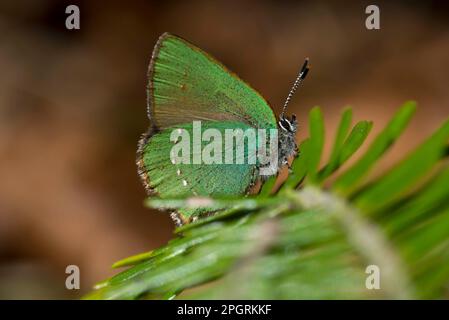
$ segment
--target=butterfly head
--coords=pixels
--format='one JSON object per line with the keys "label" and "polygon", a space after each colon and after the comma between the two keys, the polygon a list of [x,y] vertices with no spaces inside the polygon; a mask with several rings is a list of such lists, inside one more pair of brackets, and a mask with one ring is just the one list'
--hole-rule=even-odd
{"label": "butterfly head", "polygon": [[288,159],[293,156],[297,155],[298,149],[295,141],[295,137],[297,129],[297,122],[296,115],[292,114],[291,118],[285,116],[285,112],[290,101],[295,92],[305,78],[309,70],[308,59],[307,57],[300,70],[298,75],[287,97],[283,107],[282,112],[279,118],[278,124],[280,131],[278,146],[279,148],[278,159],[279,169],[283,166],[288,165]]}
{"label": "butterfly head", "polygon": [[292,133],[292,134],[296,133],[297,129],[297,123],[296,116],[294,113],[289,120],[289,118],[282,115],[281,116],[278,122],[278,124],[281,130],[282,130],[286,133]]}

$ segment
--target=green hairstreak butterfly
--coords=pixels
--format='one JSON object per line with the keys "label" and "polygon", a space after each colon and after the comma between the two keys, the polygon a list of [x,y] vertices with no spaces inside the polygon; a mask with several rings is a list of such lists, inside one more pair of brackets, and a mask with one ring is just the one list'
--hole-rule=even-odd
{"label": "green hairstreak butterfly", "polygon": [[[289,118],[284,114],[289,101],[309,70],[307,58],[286,100],[282,113],[277,120],[270,106],[262,96],[241,79],[212,57],[186,40],[166,32],[159,39],[153,51],[148,73],[149,79],[147,94],[147,111],[150,122],[149,130],[140,138],[137,154],[138,173],[149,196],[165,198],[174,198],[198,196],[236,196],[251,193],[257,182],[262,180],[267,176],[276,174],[281,167],[288,164],[287,159],[297,153],[295,138],[297,123],[295,115]],[[205,209],[182,209],[170,214],[177,224],[187,223],[207,212]],[[247,143],[243,148],[239,149],[238,141]],[[242,151],[242,158],[237,160],[238,150]],[[267,170],[272,167],[275,162],[274,170]],[[260,159],[265,155],[265,162]]]}

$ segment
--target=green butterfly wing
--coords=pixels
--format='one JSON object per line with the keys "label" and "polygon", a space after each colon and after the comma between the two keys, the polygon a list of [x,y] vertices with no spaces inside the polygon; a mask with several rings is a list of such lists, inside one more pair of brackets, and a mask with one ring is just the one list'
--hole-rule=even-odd
{"label": "green butterfly wing", "polygon": [[166,33],[159,38],[154,50],[149,70],[148,103],[148,113],[153,126],[161,129],[182,123],[190,122],[194,120],[217,121],[231,120],[243,122],[257,128],[276,128],[276,119],[271,108],[263,97],[219,62],[203,51],[185,40],[173,35]]}
{"label": "green butterfly wing", "polygon": [[[149,70],[148,103],[148,113],[151,123],[149,131],[140,139],[137,160],[139,174],[149,194],[155,194],[162,198],[171,198],[193,196],[232,196],[246,194],[256,181],[257,169],[255,164],[187,164],[173,164],[169,156],[174,143],[170,139],[171,131],[181,128],[191,131],[192,121],[202,120],[203,129],[214,128],[223,133],[225,129],[276,128],[276,119],[269,105],[257,92],[218,62],[200,49],[180,38],[166,33],[161,36],[154,50]],[[188,221],[193,216],[204,213],[200,210],[191,209],[178,211],[183,222]],[[245,157],[249,156],[245,149]]]}
{"label": "green butterfly wing", "polygon": [[[222,197],[246,194],[256,181],[256,166],[246,161],[242,164],[218,164],[192,164],[192,158],[197,154],[192,150],[189,164],[179,163],[173,163],[170,154],[175,143],[169,139],[173,128],[168,128],[148,137],[142,145],[141,162],[142,168],[141,176],[147,185],[147,189],[157,193],[160,198],[183,198],[191,196],[218,196]],[[220,123],[210,122],[202,122],[203,130],[210,128],[219,129],[224,139],[224,129],[245,128],[239,123],[225,122]],[[192,216],[198,215],[207,211],[195,209],[187,210],[180,210],[182,220],[186,221]],[[192,123],[177,126],[191,133]],[[248,159],[248,150],[244,149],[245,158]],[[203,141],[201,151],[207,143]],[[235,154],[235,147],[231,151]]]}

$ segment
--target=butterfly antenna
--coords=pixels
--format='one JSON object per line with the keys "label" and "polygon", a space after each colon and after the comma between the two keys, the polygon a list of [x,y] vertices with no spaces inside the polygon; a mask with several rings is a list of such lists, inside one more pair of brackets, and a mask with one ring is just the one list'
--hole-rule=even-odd
{"label": "butterfly antenna", "polygon": [[281,114],[281,118],[284,118],[284,115],[287,107],[291,99],[298,88],[299,86],[305,78],[309,70],[308,61],[309,63],[309,58],[306,58],[304,63],[300,70],[298,75],[288,95],[284,104],[283,109]]}

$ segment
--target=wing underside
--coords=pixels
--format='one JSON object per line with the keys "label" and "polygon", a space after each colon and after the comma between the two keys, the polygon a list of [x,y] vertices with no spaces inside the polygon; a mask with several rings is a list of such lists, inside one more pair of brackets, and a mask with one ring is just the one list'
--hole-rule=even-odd
{"label": "wing underside", "polygon": [[197,47],[178,37],[167,33],[161,36],[155,48],[149,70],[148,101],[148,113],[154,127],[161,129],[195,120],[212,121],[240,121],[257,128],[276,128],[276,120],[272,110],[261,95],[220,63]]}
{"label": "wing underside", "polygon": [[[225,153],[230,151],[236,160],[236,147],[239,142],[236,138],[231,147],[224,145],[224,124],[221,128],[223,133],[223,151],[221,163],[205,163],[204,158],[200,164],[193,163],[193,158],[199,152],[204,157],[206,146],[211,143],[202,141],[199,151],[190,150],[189,163],[174,163],[172,156],[172,148],[176,145],[170,138],[172,131],[182,128],[191,133],[191,125],[187,124],[165,129],[158,132],[152,132],[149,136],[142,139],[138,158],[139,172],[143,182],[150,194],[155,194],[162,198],[184,198],[194,196],[203,196],[222,197],[246,194],[255,183],[257,175],[257,165],[254,160],[250,162],[251,155],[248,155],[248,146],[244,150],[244,164],[226,163]],[[190,210],[188,215],[195,215],[200,211]],[[209,127],[210,122],[205,124],[204,131]],[[235,123],[234,128],[240,127],[239,123]],[[192,139],[188,143],[193,144]],[[184,140],[177,143],[185,143]],[[214,128],[218,126],[211,124]],[[212,152],[207,154],[216,154]]]}

